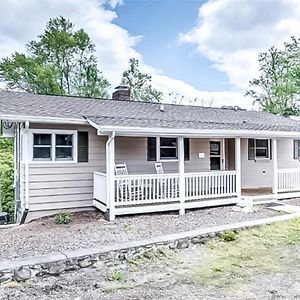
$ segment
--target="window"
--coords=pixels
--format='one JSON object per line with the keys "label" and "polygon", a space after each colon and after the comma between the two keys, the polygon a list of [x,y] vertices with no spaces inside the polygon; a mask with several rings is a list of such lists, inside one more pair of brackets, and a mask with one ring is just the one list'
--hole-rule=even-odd
{"label": "window", "polygon": [[47,133],[46,130],[37,130],[40,132],[34,132],[32,136],[33,136],[33,140],[32,157],[34,161],[74,161],[75,159],[76,150],[74,146],[75,140],[77,137],[76,132],[72,131],[58,131],[50,133]]}
{"label": "window", "polygon": [[52,145],[51,138],[52,140],[51,134],[34,134],[33,145],[33,159],[36,160],[52,160],[51,145]]}
{"label": "window", "polygon": [[219,141],[210,141],[210,170],[221,170],[221,142]]}
{"label": "window", "polygon": [[248,139],[248,160],[265,159],[271,159],[271,140],[267,139]]}
{"label": "window", "polygon": [[160,138],[160,159],[176,159],[178,158],[177,149],[177,138]]}
{"label": "window", "polygon": [[[178,159],[178,147],[177,138],[163,138],[149,137],[147,141],[147,161],[167,160]],[[185,137],[184,142],[184,158],[185,160],[189,160],[189,139]]]}
{"label": "window", "polygon": [[294,159],[300,159],[300,140],[294,140]]}
{"label": "window", "polygon": [[71,134],[56,134],[55,137],[55,160],[72,160],[73,158],[73,135]]}

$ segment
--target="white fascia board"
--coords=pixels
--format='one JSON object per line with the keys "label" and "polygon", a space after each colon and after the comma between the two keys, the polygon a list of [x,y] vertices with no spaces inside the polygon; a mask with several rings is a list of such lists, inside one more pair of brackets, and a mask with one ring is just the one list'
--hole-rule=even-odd
{"label": "white fascia board", "polygon": [[16,115],[12,115],[6,114],[8,115],[2,114],[4,115],[0,115],[1,120],[7,120],[13,122],[23,122],[28,121],[32,123],[42,123],[63,124],[71,124],[86,125],[90,124],[84,119],[74,119],[70,118],[52,117],[48,117],[30,116]]}
{"label": "white fascia board", "polygon": [[223,137],[234,138],[232,137],[257,138],[261,137],[264,138],[300,138],[300,132],[277,131],[239,130],[213,130],[179,129],[150,128],[127,127],[109,126],[101,126],[94,123],[94,127],[98,130],[98,135],[105,135],[109,132],[115,131],[117,136],[173,136],[196,137]]}

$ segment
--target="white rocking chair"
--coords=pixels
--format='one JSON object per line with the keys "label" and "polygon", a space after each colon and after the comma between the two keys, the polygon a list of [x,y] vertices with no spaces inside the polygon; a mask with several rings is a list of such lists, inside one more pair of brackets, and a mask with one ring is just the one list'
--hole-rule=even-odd
{"label": "white rocking chair", "polygon": [[[130,179],[124,178],[124,180],[118,181],[118,184],[119,196],[117,200],[118,201],[130,200],[133,196],[136,200],[141,198],[141,188],[139,184],[135,187],[133,187]],[[129,175],[126,163],[124,162],[125,163],[117,164],[115,166],[115,173],[117,176],[121,175],[119,176]]]}

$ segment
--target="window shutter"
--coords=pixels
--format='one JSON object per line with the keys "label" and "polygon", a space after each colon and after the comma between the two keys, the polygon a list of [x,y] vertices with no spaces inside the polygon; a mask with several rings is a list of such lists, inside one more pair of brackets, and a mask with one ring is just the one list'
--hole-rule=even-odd
{"label": "window shutter", "polygon": [[294,140],[294,159],[299,159],[299,140]]}
{"label": "window shutter", "polygon": [[270,160],[272,160],[272,154],[273,156],[272,151],[272,139],[269,140],[270,154]]}
{"label": "window shutter", "polygon": [[184,160],[186,161],[190,160],[190,139],[188,138],[184,138]]}
{"label": "window shutter", "polygon": [[157,160],[156,155],[156,137],[148,137],[147,140],[147,160],[150,161],[155,161]]}
{"label": "window shutter", "polygon": [[78,148],[77,152],[78,158],[78,162],[88,162],[88,152],[89,148],[88,143],[88,132],[78,132]]}
{"label": "window shutter", "polygon": [[248,139],[248,160],[255,160],[255,154],[254,139]]}

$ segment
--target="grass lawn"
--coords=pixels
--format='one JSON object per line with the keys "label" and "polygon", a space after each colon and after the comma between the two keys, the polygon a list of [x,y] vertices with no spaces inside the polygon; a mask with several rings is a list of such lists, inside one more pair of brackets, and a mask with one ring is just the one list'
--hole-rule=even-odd
{"label": "grass lawn", "polygon": [[195,283],[208,286],[225,287],[236,286],[243,283],[256,273],[262,273],[280,272],[289,266],[290,259],[295,262],[300,258],[298,252],[293,250],[295,244],[299,249],[300,237],[300,219],[294,219],[287,221],[258,227],[254,229],[237,232],[227,232],[218,239],[212,240],[208,242],[204,257],[190,270],[189,278]]}

